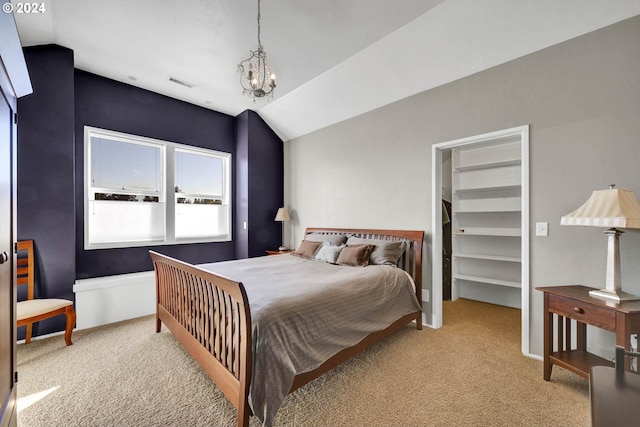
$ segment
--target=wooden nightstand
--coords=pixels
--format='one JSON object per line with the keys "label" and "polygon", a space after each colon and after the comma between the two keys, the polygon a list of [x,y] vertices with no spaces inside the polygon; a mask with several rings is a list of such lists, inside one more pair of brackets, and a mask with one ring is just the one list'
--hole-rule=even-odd
{"label": "wooden nightstand", "polygon": [[[640,301],[627,301],[617,304],[589,296],[588,292],[594,288],[576,285],[572,286],[538,287],[536,289],[544,292],[544,379],[549,382],[553,365],[560,366],[588,379],[592,366],[614,366],[613,362],[590,353],[586,350],[587,344],[586,324],[614,332],[616,336],[616,344],[630,350],[631,335],[640,333]],[[572,349],[572,339],[571,320],[576,320],[576,347]],[[554,315],[557,316],[556,338],[554,347]],[[631,370],[628,358],[625,362],[625,370]]]}
{"label": "wooden nightstand", "polygon": [[266,253],[269,255],[275,255],[284,254],[292,252],[292,250],[288,249],[290,250],[279,251],[281,250],[266,250]]}

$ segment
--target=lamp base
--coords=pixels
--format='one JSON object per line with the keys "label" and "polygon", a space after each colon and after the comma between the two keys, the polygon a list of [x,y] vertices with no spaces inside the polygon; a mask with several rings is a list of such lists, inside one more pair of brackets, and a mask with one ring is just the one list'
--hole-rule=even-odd
{"label": "lamp base", "polygon": [[277,249],[280,251],[288,251],[289,249],[289,248],[283,245],[284,246],[281,246]]}
{"label": "lamp base", "polygon": [[602,289],[600,290],[593,290],[589,291],[589,295],[593,297],[600,298],[619,303],[623,301],[629,301],[640,300],[640,296],[636,296],[622,291],[610,291],[606,289]]}

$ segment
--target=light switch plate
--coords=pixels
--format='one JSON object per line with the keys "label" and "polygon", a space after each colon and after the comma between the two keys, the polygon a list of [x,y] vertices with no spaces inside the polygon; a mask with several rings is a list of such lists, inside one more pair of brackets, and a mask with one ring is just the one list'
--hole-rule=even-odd
{"label": "light switch plate", "polygon": [[548,229],[549,223],[547,222],[537,222],[536,225],[536,236],[541,236],[545,237],[548,236],[549,232],[549,227]]}

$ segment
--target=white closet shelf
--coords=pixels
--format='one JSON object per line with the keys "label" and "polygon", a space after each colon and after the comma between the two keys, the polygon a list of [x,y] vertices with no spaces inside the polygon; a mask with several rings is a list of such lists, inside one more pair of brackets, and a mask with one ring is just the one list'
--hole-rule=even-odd
{"label": "white closet shelf", "polygon": [[519,282],[509,281],[490,278],[476,276],[462,275],[455,275],[453,279],[462,280],[476,282],[481,283],[485,283],[502,286],[514,288],[521,288],[521,283]]}
{"label": "white closet shelf", "polygon": [[466,214],[489,213],[520,213],[521,211],[520,207],[516,207],[514,208],[506,208],[500,209],[490,208],[484,209],[464,210],[460,210],[452,212],[454,215],[461,214]]}
{"label": "white closet shelf", "polygon": [[488,186],[469,188],[459,188],[453,189],[453,192],[459,194],[475,192],[491,191],[514,190],[521,190],[521,184],[517,184],[497,186]]}
{"label": "white closet shelf", "polygon": [[461,172],[477,170],[494,168],[510,166],[519,165],[521,164],[521,160],[519,157],[514,159],[510,159],[492,162],[481,163],[457,166],[453,171]]}
{"label": "white closet shelf", "polygon": [[454,236],[474,235],[475,236],[494,236],[517,237],[521,236],[521,228],[500,228],[478,227],[467,227],[465,228],[460,228],[454,231]]}
{"label": "white closet shelf", "polygon": [[459,258],[477,259],[484,260],[502,261],[507,262],[513,262],[517,263],[521,262],[521,257],[511,256],[483,255],[485,254],[455,254],[452,256]]}

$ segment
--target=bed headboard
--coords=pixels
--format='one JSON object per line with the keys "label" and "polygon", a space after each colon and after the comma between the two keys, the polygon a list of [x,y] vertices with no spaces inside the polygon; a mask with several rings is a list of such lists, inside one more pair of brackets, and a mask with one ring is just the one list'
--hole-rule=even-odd
{"label": "bed headboard", "polygon": [[394,241],[404,241],[408,244],[408,248],[404,253],[399,262],[399,267],[406,271],[413,277],[416,287],[416,295],[420,304],[422,304],[422,249],[424,237],[424,231],[420,230],[390,230],[368,229],[327,228],[326,228],[306,228],[305,235],[313,233],[320,234],[343,235],[352,236],[361,238],[378,239]]}

